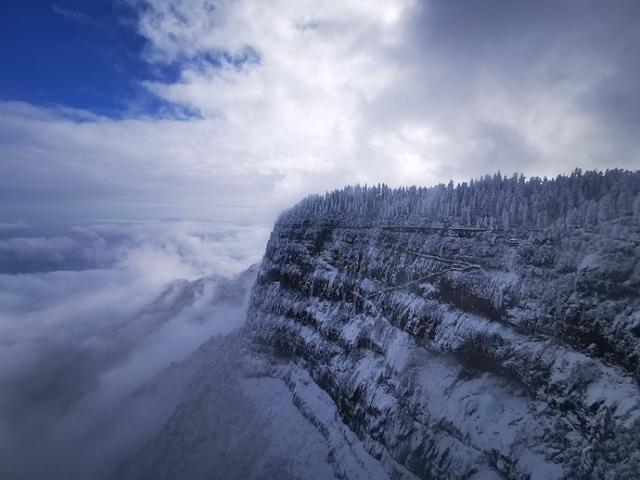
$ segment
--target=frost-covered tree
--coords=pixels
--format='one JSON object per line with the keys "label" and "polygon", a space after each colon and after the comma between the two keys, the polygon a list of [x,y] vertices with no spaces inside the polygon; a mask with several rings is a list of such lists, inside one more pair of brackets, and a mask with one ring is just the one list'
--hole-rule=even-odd
{"label": "frost-covered tree", "polygon": [[547,228],[559,229],[587,227],[592,228],[601,223],[620,218],[637,222],[640,218],[640,171],[632,172],[618,169],[586,172],[577,169],[570,175],[560,175],[552,179],[517,175],[506,177],[499,173],[455,185],[451,182],[430,187],[402,187],[393,189],[383,184],[372,186],[351,186],[327,193],[308,197],[293,208],[287,218],[303,220],[320,217],[329,222],[345,220],[363,222],[463,227],[540,229]]}

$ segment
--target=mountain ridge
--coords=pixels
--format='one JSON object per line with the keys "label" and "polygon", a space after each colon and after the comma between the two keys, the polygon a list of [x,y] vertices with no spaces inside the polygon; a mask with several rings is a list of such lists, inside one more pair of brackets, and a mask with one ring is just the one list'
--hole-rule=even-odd
{"label": "mountain ridge", "polygon": [[[518,178],[473,182],[477,191],[488,193],[487,212],[501,203],[510,213],[499,218],[467,222],[469,208],[482,210],[482,200],[465,186],[424,189],[348,188],[302,201],[279,218],[271,235],[251,298],[247,323],[238,337],[242,348],[232,348],[234,362],[242,366],[229,373],[242,384],[249,379],[274,379],[287,387],[289,401],[323,438],[329,453],[327,460],[335,478],[478,478],[546,479],[551,478],[633,478],[640,470],[640,395],[638,362],[640,317],[640,230],[638,225],[640,173],[615,170],[604,173],[588,172],[531,184]],[[265,462],[258,450],[244,458],[234,450],[220,465],[228,467],[235,462]],[[300,478],[301,473],[286,457],[277,461],[281,478]],[[549,209],[545,216],[524,214],[528,200]],[[164,435],[164,442],[182,453],[191,443]],[[171,478],[172,464],[164,462],[153,478]],[[555,194],[561,185],[574,185],[562,197]],[[305,473],[313,479],[325,476],[312,468]],[[258,406],[260,388],[247,402]],[[206,410],[206,404],[188,415],[196,418]],[[207,451],[204,441],[195,451]],[[247,478],[261,478],[254,470]],[[436,211],[433,217],[419,215]]]}

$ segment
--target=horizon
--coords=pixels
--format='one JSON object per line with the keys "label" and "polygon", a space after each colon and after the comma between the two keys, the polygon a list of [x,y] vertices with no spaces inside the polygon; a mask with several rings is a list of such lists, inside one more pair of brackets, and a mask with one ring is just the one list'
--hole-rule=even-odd
{"label": "horizon", "polygon": [[[46,231],[60,227],[111,224],[133,225],[138,224],[168,224],[175,223],[241,226],[272,226],[278,217],[304,200],[313,196],[323,196],[350,188],[361,187],[368,188],[383,186],[392,190],[414,187],[428,189],[444,186],[452,184],[456,187],[481,181],[488,177],[494,177],[499,175],[504,179],[516,177],[523,177],[524,181],[538,180],[544,182],[569,177],[577,172],[581,174],[592,173],[603,175],[610,171],[618,171],[630,173],[638,173],[640,169],[629,169],[612,167],[604,169],[591,169],[583,171],[580,167],[573,169],[570,173],[560,172],[553,176],[527,176],[520,172],[515,171],[509,175],[503,174],[500,170],[468,179],[443,181],[429,184],[410,183],[392,186],[386,185],[383,181],[375,184],[360,183],[346,184],[319,192],[312,192],[296,199],[290,205],[285,205],[280,209],[271,211],[268,216],[257,219],[253,217],[212,217],[203,212],[200,216],[189,215],[181,216],[130,216],[114,217],[90,215],[91,216],[67,214],[59,217],[42,220],[43,216],[27,217],[7,217],[0,224],[0,231],[10,232],[31,230]],[[235,215],[233,211],[225,213]]]}

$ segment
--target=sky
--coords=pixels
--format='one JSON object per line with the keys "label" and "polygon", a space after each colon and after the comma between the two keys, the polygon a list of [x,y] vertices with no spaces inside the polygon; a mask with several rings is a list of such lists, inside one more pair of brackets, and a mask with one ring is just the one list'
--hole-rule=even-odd
{"label": "sky", "polygon": [[640,31],[637,27],[640,5],[634,0],[593,1],[427,0],[262,1],[258,0],[58,0],[2,1],[0,9],[0,219],[7,222],[86,218],[149,219],[177,218],[270,223],[281,210],[307,195],[355,183],[420,184],[465,180],[497,171],[551,176],[577,168],[638,168],[640,113]]}

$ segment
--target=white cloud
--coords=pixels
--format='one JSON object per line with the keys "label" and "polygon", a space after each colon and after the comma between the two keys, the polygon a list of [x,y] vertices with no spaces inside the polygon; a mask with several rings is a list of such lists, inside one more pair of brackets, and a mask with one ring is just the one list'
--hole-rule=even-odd
{"label": "white cloud", "polygon": [[[272,172],[285,178],[280,184],[300,186],[293,194],[300,195],[312,188],[317,176],[328,175],[334,185],[354,181],[359,172],[371,172],[370,158],[363,158],[361,143],[370,139],[370,131],[365,106],[376,99],[381,92],[403,80],[403,66],[394,61],[393,50],[401,47],[406,23],[418,7],[413,1],[379,2],[267,2],[241,1],[224,3],[207,16],[203,14],[210,2],[176,2],[150,1],[150,10],[141,23],[141,31],[151,39],[153,58],[171,60],[183,55],[185,65],[180,81],[173,84],[149,84],[149,88],[167,100],[198,109],[207,118],[215,118],[220,136],[216,143],[231,161],[243,160],[262,172]],[[222,68],[200,61],[202,55],[211,52],[228,52],[231,57],[237,57],[248,47],[256,51],[260,62],[239,65],[224,61]],[[394,155],[385,159],[389,163],[402,160]]]}
{"label": "white cloud", "polygon": [[[114,435],[109,422],[120,421],[120,435],[133,438],[145,433],[137,417],[111,415],[131,393],[171,363],[182,360],[213,335],[227,333],[244,323],[248,281],[225,282],[261,258],[269,227],[229,227],[193,222],[147,222],[91,225],[64,229],[59,236],[17,237],[0,240],[0,445],[4,454],[0,460],[0,476],[6,478],[96,478],[110,474],[128,448],[139,448]],[[32,271],[34,265],[22,260],[26,270],[11,275],[3,274],[8,257],[39,258],[44,255],[56,260],[34,264],[47,268],[43,271]],[[69,249],[89,252],[80,264],[77,257],[69,257]],[[151,409],[162,399],[155,396],[145,404]]]}
{"label": "white cloud", "polygon": [[[154,65],[171,64],[180,74],[173,84],[147,80],[143,86],[166,101],[199,113],[198,117],[109,119],[60,107],[49,109],[14,103],[0,105],[0,146],[4,159],[0,172],[8,187],[0,195],[5,199],[25,199],[20,208],[37,212],[43,198],[65,210],[135,211],[138,217],[163,214],[193,217],[223,213],[271,222],[276,212],[306,194],[357,182],[400,184],[460,180],[498,170],[551,175],[579,166],[585,168],[632,167],[638,164],[637,139],[612,132],[598,93],[603,84],[621,76],[621,56],[631,38],[616,12],[567,6],[554,10],[553,2],[520,13],[496,1],[493,10],[470,3],[462,6],[439,1],[397,0],[293,1],[129,0],[140,8],[139,31],[149,42],[144,57]],[[625,33],[602,37],[602,29]],[[636,89],[627,85],[622,91],[637,95]]]}
{"label": "white cloud", "polygon": [[92,23],[92,19],[87,15],[81,12],[67,9],[58,6],[54,4],[51,8],[54,13],[70,21],[83,24],[88,24]]}

